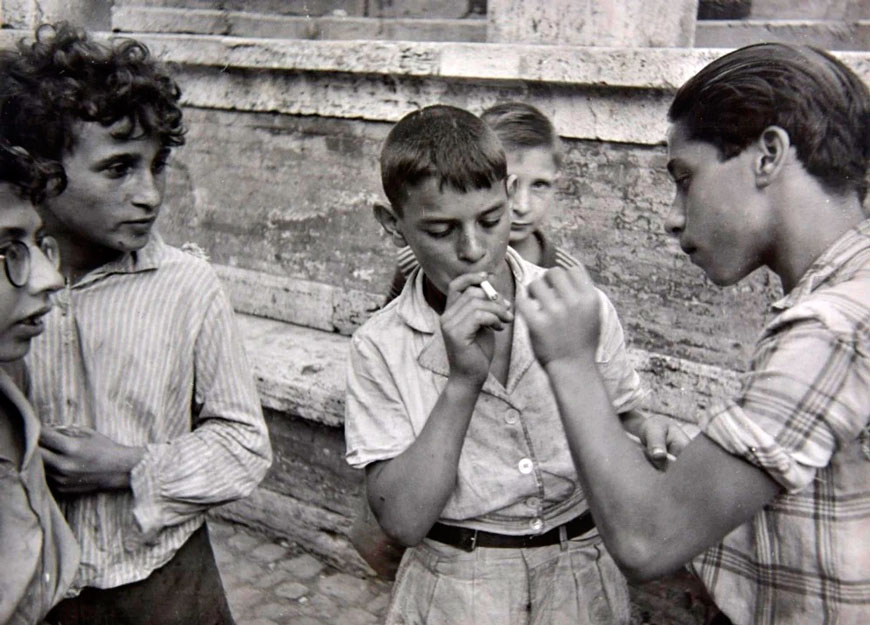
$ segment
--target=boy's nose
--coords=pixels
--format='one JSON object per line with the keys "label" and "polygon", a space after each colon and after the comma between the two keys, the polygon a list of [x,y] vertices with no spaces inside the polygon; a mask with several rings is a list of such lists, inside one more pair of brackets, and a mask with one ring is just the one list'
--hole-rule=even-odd
{"label": "boy's nose", "polygon": [[480,239],[476,236],[472,234],[463,234],[459,240],[457,253],[460,259],[467,262],[472,263],[476,262],[482,258],[485,254],[485,247]]}
{"label": "boy's nose", "polygon": [[528,212],[530,208],[529,193],[527,189],[522,188],[518,188],[514,196],[512,206],[513,212],[518,215],[524,215]]}
{"label": "boy's nose", "polygon": [[28,292],[33,295],[38,295],[44,293],[51,293],[60,290],[63,286],[63,278],[56,267],[55,262],[48,258],[42,250],[34,246],[31,250],[31,274],[27,284]]}
{"label": "boy's nose", "polygon": [[685,210],[684,203],[677,193],[676,194],[666,217],[664,224],[665,231],[672,236],[679,237],[685,226]]}
{"label": "boy's nose", "polygon": [[158,208],[162,202],[162,196],[163,190],[161,182],[150,172],[145,172],[139,178],[133,199],[133,204],[142,208],[150,210],[154,210]]}

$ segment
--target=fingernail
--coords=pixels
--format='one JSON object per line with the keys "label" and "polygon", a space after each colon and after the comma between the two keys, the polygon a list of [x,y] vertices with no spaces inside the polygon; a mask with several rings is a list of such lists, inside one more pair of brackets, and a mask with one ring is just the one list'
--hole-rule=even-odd
{"label": "fingernail", "polygon": [[650,452],[652,456],[657,457],[661,457],[666,456],[666,452],[667,453],[665,449],[660,447],[653,447]]}

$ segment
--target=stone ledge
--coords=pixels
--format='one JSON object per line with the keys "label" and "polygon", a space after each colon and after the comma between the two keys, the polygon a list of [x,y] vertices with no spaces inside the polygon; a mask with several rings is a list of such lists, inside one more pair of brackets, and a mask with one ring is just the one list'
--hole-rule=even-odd
{"label": "stone ledge", "polygon": [[696,45],[714,48],[738,47],[764,41],[773,41],[800,44],[809,44],[830,50],[853,51],[870,50],[870,20],[849,22],[810,20],[724,20],[707,22],[699,25],[696,31]]}
{"label": "stone ledge", "polygon": [[486,41],[486,21],[482,19],[449,19],[346,17],[310,17],[261,14],[244,11],[228,11],[209,9],[189,9],[131,6],[115,6],[112,11],[112,27],[114,31],[148,33],[178,33],[208,35],[229,35],[242,37],[344,40],[355,39],[380,40],[447,41],[482,42]]}
{"label": "stone ledge", "polygon": [[[394,122],[415,108],[441,102],[478,110],[507,99],[530,100],[551,117],[563,137],[648,145],[662,144],[667,130],[666,111],[675,88],[723,51],[715,49],[635,49],[469,43],[370,41],[313,41],[132,33],[163,59],[175,64],[186,107]],[[870,53],[841,52],[837,55],[870,82]],[[0,31],[0,46],[9,46],[29,33],[9,30]]]}
{"label": "stone ledge", "polygon": [[[333,427],[342,427],[344,420],[344,397],[346,386],[346,367],[349,337],[279,321],[240,314],[238,319],[263,405],[272,410],[291,414]],[[738,374],[729,370],[641,350],[629,350],[633,363],[651,391],[648,403],[649,412],[673,417],[690,424],[694,423],[716,398],[725,396],[736,389]]]}
{"label": "stone ledge", "polygon": [[[145,33],[220,35],[253,38],[280,38],[326,40],[392,40],[454,42],[487,42],[487,21],[482,19],[436,19],[352,17],[314,17],[284,16],[237,11],[131,6],[115,6],[112,11],[112,30]],[[870,50],[870,24],[867,20],[845,21],[828,20],[740,19],[736,20],[709,20],[696,22],[694,48],[731,48],[763,41],[778,41],[810,44],[833,50]]]}

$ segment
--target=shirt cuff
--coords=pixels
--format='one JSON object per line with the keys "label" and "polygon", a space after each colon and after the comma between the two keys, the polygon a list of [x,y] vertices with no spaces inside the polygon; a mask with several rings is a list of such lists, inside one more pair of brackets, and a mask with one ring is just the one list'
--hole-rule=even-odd
{"label": "shirt cuff", "polygon": [[158,534],[162,528],[161,515],[161,506],[159,502],[159,481],[154,470],[154,462],[150,450],[147,446],[140,462],[131,470],[131,489],[134,497],[133,514],[134,518],[133,529],[128,540],[125,539],[125,547],[130,551],[155,542]]}
{"label": "shirt cuff", "polygon": [[731,454],[743,458],[764,471],[790,493],[794,493],[804,489],[815,477],[816,467],[803,464],[796,459],[791,450],[780,445],[775,437],[762,428],[736,403],[730,401],[702,417],[699,425],[704,434]]}

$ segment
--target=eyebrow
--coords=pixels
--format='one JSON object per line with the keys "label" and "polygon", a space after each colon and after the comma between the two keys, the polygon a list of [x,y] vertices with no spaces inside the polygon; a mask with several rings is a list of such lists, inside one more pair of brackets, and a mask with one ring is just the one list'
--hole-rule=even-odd
{"label": "eyebrow", "polygon": [[117,152],[104,157],[92,165],[92,169],[99,169],[119,160],[129,160],[127,161],[137,160],[141,158],[139,154],[128,152]]}
{"label": "eyebrow", "polygon": [[24,238],[28,236],[28,232],[24,229],[16,227],[10,227],[8,228],[0,228],[0,239],[17,239]]}
{"label": "eyebrow", "polygon": [[[451,217],[439,217],[425,217],[421,219],[419,223],[425,225],[435,225],[454,222],[458,220]],[[485,216],[504,208],[506,204],[506,202],[500,199],[497,203],[482,211],[478,216],[479,217]]]}

